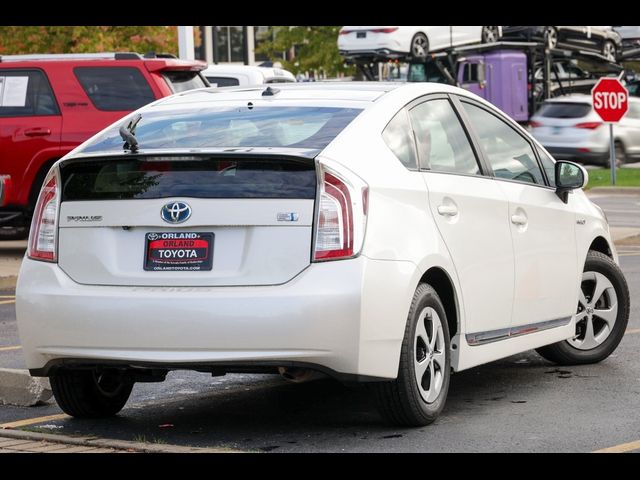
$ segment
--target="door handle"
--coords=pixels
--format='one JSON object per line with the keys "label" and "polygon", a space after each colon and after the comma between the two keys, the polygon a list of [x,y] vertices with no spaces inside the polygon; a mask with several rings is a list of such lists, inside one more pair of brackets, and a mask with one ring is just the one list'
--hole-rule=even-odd
{"label": "door handle", "polygon": [[528,222],[528,218],[524,215],[516,214],[511,216],[511,222],[515,225],[519,226],[523,226],[527,224]]}
{"label": "door handle", "polygon": [[437,209],[438,213],[442,216],[446,216],[453,217],[457,215],[458,215],[458,208],[454,205],[440,205]]}
{"label": "door handle", "polygon": [[48,136],[51,135],[51,130],[48,128],[41,128],[37,127],[35,128],[31,128],[24,131],[25,136],[32,137],[44,136]]}

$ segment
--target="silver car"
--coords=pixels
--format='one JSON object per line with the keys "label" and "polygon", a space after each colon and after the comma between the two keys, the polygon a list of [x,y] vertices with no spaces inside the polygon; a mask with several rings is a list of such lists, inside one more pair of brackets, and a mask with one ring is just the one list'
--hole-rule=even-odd
{"label": "silver car", "polygon": [[[591,96],[577,94],[547,100],[532,118],[530,125],[532,133],[556,159],[570,160],[607,166],[609,165],[609,129],[593,109]],[[614,128],[616,155],[618,164],[640,159],[640,99],[629,97],[629,111]]]}

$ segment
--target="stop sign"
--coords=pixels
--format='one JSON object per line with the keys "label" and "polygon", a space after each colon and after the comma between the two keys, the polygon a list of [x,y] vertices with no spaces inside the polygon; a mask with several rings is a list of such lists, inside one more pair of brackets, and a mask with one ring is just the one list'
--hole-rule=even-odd
{"label": "stop sign", "polygon": [[592,90],[592,96],[594,109],[604,122],[618,123],[628,110],[628,91],[617,78],[601,78]]}

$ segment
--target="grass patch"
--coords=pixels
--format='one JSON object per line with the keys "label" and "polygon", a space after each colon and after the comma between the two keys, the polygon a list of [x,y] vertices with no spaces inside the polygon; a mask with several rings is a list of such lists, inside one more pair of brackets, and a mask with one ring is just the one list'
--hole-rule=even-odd
{"label": "grass patch", "polygon": [[[632,187],[636,187],[640,186],[640,169],[616,169],[617,177],[616,186],[626,187],[624,186]],[[587,186],[587,189],[604,186],[611,186],[611,174],[610,169],[595,169],[588,171],[589,175],[589,182]]]}

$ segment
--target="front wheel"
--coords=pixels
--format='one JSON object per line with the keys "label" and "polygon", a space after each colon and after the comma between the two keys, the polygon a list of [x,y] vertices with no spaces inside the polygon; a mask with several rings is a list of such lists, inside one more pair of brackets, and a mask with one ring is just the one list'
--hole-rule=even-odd
{"label": "front wheel", "polygon": [[599,252],[591,251],[588,254],[582,279],[577,312],[575,336],[568,340],[537,349],[538,353],[546,359],[561,365],[573,365],[597,363],[607,358],[616,349],[623,337],[627,326],[630,306],[628,285],[624,276],[618,265],[609,257]]}
{"label": "front wheel", "polygon": [[420,284],[415,292],[408,316],[401,353],[398,377],[392,381],[371,384],[375,390],[378,407],[383,417],[392,424],[404,426],[423,426],[434,422],[443,409],[448,392],[450,377],[450,342],[447,318],[441,301],[435,290],[427,284]]}
{"label": "front wheel", "polygon": [[499,26],[483,26],[482,28],[481,39],[482,43],[493,43],[498,41],[500,36],[499,33]]}
{"label": "front wheel", "polygon": [[115,415],[124,407],[132,391],[133,382],[125,378],[118,371],[100,370],[61,370],[49,378],[55,399],[62,410],[69,415],[78,418],[103,418]]}
{"label": "front wheel", "polygon": [[602,49],[602,54],[605,58],[611,62],[615,62],[617,57],[616,52],[616,47],[615,45],[612,41],[608,40],[604,42]]}
{"label": "front wheel", "polygon": [[551,49],[555,49],[558,44],[558,33],[557,29],[552,26],[547,26],[544,30],[544,41],[547,48]]}

